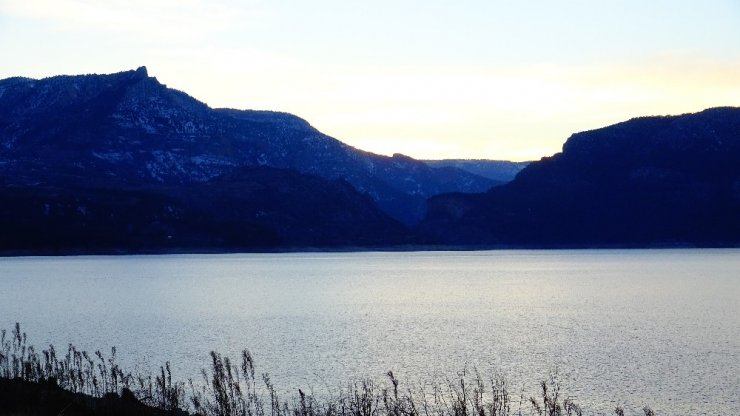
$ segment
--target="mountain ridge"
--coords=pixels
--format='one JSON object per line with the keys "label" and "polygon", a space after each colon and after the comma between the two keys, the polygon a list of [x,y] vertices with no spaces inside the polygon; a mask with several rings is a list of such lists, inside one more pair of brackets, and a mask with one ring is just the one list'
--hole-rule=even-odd
{"label": "mountain ridge", "polygon": [[26,167],[26,173],[42,174],[44,168],[34,161],[41,152],[54,154],[55,158],[47,158],[42,164],[54,171],[87,176],[85,172],[91,170],[101,171],[107,177],[125,182],[142,181],[187,183],[202,182],[242,166],[266,166],[291,169],[329,179],[345,179],[361,192],[369,194],[389,215],[409,225],[422,219],[426,197],[449,191],[484,191],[495,183],[491,180],[460,170],[440,172],[415,159],[382,156],[359,150],[321,133],[304,120],[290,114],[250,110],[214,109],[184,93],[161,84],[143,68],[106,75],[60,76],[20,82],[0,81],[3,94],[0,100],[0,159],[11,160]]}
{"label": "mountain ridge", "polygon": [[720,107],[678,116],[641,117],[569,136],[560,153],[529,163],[470,160],[419,161],[401,154],[382,156],[354,148],[318,131],[306,120],[288,113],[210,107],[184,92],[168,88],[142,68],[106,75],[55,76],[39,80],[17,77],[0,80],[0,226],[6,231],[0,238],[0,252],[9,253],[240,251],[357,247],[485,248],[490,247],[582,247],[719,246],[740,244],[740,108]]}
{"label": "mountain ridge", "polygon": [[509,182],[514,179],[517,174],[532,161],[516,162],[501,160],[475,159],[449,159],[429,160],[422,160],[429,165],[436,168],[445,167],[452,167],[464,170],[473,174],[493,180],[498,185]]}
{"label": "mountain ridge", "polygon": [[692,114],[637,118],[598,129],[574,134],[563,144],[563,151],[530,164],[511,182],[478,194],[449,194],[432,197],[429,202],[428,214],[420,227],[421,232],[437,243],[506,244],[524,246],[640,246],[684,244],[695,245],[734,245],[740,242],[740,108],[719,107]]}

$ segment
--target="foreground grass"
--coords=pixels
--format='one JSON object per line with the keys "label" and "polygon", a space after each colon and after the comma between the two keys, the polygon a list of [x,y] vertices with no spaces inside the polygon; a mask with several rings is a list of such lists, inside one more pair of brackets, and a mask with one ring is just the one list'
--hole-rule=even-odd
{"label": "foreground grass", "polygon": [[[107,359],[100,351],[90,354],[71,345],[60,355],[53,346],[39,352],[27,343],[27,337],[16,323],[13,331],[0,331],[0,415],[136,415],[271,416],[508,416],[517,415],[576,416],[587,414],[576,403],[561,394],[560,385],[555,377],[540,383],[540,396],[526,398],[519,396],[514,401],[505,378],[495,375],[485,380],[476,372],[463,372],[453,380],[437,381],[421,387],[401,388],[399,381],[392,372],[387,372],[387,378],[378,382],[369,379],[347,384],[332,397],[320,398],[299,389],[295,395],[286,399],[280,398],[267,373],[256,373],[252,356],[244,349],[237,364],[216,352],[210,352],[210,370],[202,370],[201,380],[184,382],[173,381],[169,361],[153,377],[124,371],[116,362],[116,348]],[[617,416],[624,416],[623,408],[618,407],[613,410]],[[646,416],[654,416],[654,412],[646,406],[643,411]]]}

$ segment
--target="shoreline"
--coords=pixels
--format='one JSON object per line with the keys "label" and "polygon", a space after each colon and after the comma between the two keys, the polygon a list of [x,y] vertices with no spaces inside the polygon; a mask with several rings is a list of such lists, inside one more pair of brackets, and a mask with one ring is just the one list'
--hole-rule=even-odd
{"label": "shoreline", "polygon": [[[115,346],[109,357],[98,351],[91,355],[70,343],[67,354],[51,346],[38,352],[27,341],[27,337],[17,322],[13,331],[2,330],[0,345],[0,415],[132,415],[279,416],[513,416],[545,414],[579,416],[587,413],[563,388],[557,370],[550,370],[550,375],[539,382],[536,395],[526,396],[523,390],[518,397],[508,379],[498,373],[487,374],[484,379],[476,369],[459,371],[456,376],[435,378],[418,385],[399,379],[389,370],[382,379],[363,378],[349,381],[328,397],[320,396],[311,389],[305,392],[296,386],[285,396],[281,396],[270,379],[269,373],[257,371],[251,353],[245,349],[233,360],[214,351],[210,353],[210,367],[201,370],[203,380],[179,381],[173,377],[169,361],[153,374],[132,373],[117,364]],[[613,412],[619,416],[624,415],[624,408],[617,404]],[[642,408],[646,416],[655,416],[653,410],[647,406]]]}
{"label": "shoreline", "polygon": [[10,250],[0,251],[0,258],[23,257],[56,257],[79,256],[124,256],[147,255],[188,255],[211,254],[271,254],[294,253],[364,253],[445,252],[505,251],[509,250],[542,251],[577,250],[581,251],[600,250],[673,250],[736,249],[740,248],[740,243],[723,243],[700,245],[685,243],[666,243],[664,244],[563,244],[541,245],[423,245],[359,246],[318,247],[312,246],[289,247],[251,248],[238,248],[230,249],[209,247],[205,248],[172,248],[150,249],[98,249],[92,250],[74,249]]}

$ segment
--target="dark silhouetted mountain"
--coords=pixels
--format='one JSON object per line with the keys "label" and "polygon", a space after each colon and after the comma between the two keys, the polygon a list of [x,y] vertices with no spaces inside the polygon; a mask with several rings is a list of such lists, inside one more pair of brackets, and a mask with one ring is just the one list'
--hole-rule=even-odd
{"label": "dark silhouetted mountain", "polygon": [[495,181],[497,185],[509,182],[515,178],[515,176],[531,162],[518,162],[480,159],[445,159],[441,160],[424,160],[425,163],[434,168],[452,167],[460,169],[476,175],[484,177]]}
{"label": "dark silhouetted mountain", "polygon": [[494,181],[457,169],[435,169],[422,162],[400,155],[387,157],[361,151],[321,133],[296,116],[277,112],[212,109],[184,93],[162,85],[142,67],[136,70],[106,75],[60,76],[45,79],[11,78],[0,81],[0,176],[18,185],[35,183],[61,185],[72,183],[106,188],[150,184],[174,186],[205,183],[216,177],[226,175],[245,167],[262,166],[289,169],[317,176],[329,181],[345,180],[360,192],[368,195],[389,215],[409,225],[423,218],[427,197],[446,192],[482,192],[494,185]]}
{"label": "dark silhouetted mountain", "polygon": [[[167,88],[141,69],[108,75],[60,76],[39,80],[16,78],[0,80],[0,246],[1,252],[113,252],[266,250],[306,247],[384,246],[419,242],[464,245],[575,246],[719,245],[740,243],[740,108],[718,108],[691,115],[639,118],[601,129],[575,134],[565,143],[562,153],[534,162],[516,174],[521,165],[484,161],[418,161],[399,154],[389,157],[363,152],[321,133],[300,118],[286,113],[213,109],[182,92]],[[407,228],[426,214],[413,237]]]}
{"label": "dark silhouetted mountain", "polygon": [[85,252],[138,252],[212,250],[218,251],[343,246],[371,246],[407,243],[410,237],[404,227],[381,211],[368,196],[359,193],[344,180],[331,181],[285,169],[256,167],[240,169],[229,174],[189,186],[152,184],[138,188],[105,188],[47,185],[26,186],[6,185],[0,194],[0,252],[58,253]]}
{"label": "dark silhouetted mountain", "polygon": [[740,108],[714,108],[695,114],[677,116],[639,118],[596,130],[573,134],[564,145],[562,153],[531,163],[511,182],[479,195],[448,194],[430,198],[428,218],[419,226],[426,237],[436,242],[463,244],[495,244],[533,246],[636,246],[686,244],[704,246],[740,243]]}

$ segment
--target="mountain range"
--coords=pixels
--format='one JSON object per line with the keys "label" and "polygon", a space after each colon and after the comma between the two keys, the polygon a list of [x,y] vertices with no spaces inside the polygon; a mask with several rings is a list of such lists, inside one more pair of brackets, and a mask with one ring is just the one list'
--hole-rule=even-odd
{"label": "mountain range", "polygon": [[574,134],[565,142],[562,152],[530,164],[519,173],[513,181],[480,194],[455,193],[432,197],[429,202],[429,212],[419,230],[436,243],[533,246],[539,247],[562,246],[633,246],[670,245],[719,246],[740,243],[740,108],[713,108],[694,114],[658,117],[642,117],[600,129]]}
{"label": "mountain range", "polygon": [[57,76],[40,80],[18,77],[0,80],[0,228],[0,252],[13,253],[211,251],[408,246],[640,246],[659,244],[723,245],[740,243],[740,108],[719,108],[682,116],[639,118],[605,128],[573,135],[564,145],[563,152],[536,162],[469,160],[421,161],[399,154],[388,157],[359,150],[321,133],[301,118],[286,113],[212,108],[182,92],[166,87],[143,68],[106,75]]}
{"label": "mountain range", "polygon": [[149,184],[183,185],[203,183],[243,167],[262,166],[293,170],[330,180],[344,179],[359,192],[369,195],[388,215],[405,224],[414,224],[423,218],[426,198],[445,192],[483,192],[497,182],[455,167],[433,168],[425,163],[399,154],[388,157],[361,151],[319,132],[303,119],[286,113],[211,108],[182,92],[167,87],[148,75],[145,66],[135,70],[107,75],[59,76],[38,80],[17,77],[0,81],[0,174],[20,183],[83,182],[91,185],[122,186]]}
{"label": "mountain range", "polygon": [[495,186],[509,182],[515,178],[517,174],[531,162],[516,162],[501,160],[471,159],[444,159],[442,160],[423,160],[426,164],[434,168],[451,167],[461,169],[470,173],[487,178],[495,182]]}

